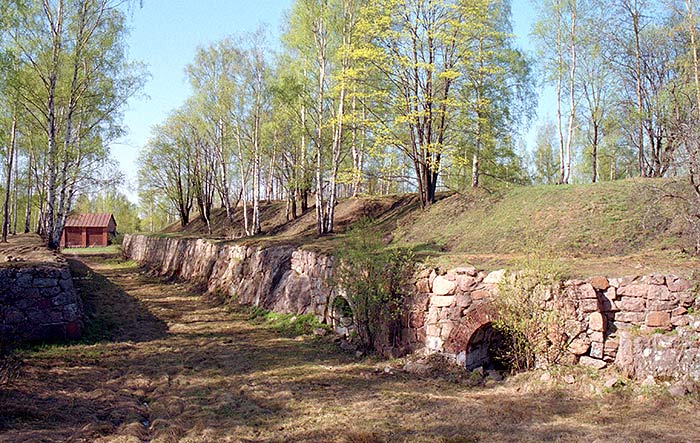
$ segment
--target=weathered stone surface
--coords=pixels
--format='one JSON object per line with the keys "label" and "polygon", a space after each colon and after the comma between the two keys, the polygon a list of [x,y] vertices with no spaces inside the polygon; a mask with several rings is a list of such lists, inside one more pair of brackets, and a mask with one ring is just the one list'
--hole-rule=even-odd
{"label": "weathered stone surface", "polygon": [[429,279],[427,278],[420,278],[416,283],[416,290],[420,293],[431,293]]}
{"label": "weathered stone surface", "polygon": [[670,276],[666,279],[668,288],[672,292],[683,292],[689,290],[692,286],[691,282],[685,279],[675,276]]}
{"label": "weathered stone surface", "polygon": [[680,316],[672,316],[671,319],[671,324],[676,327],[688,326],[690,324],[690,320],[688,316],[687,315],[684,315]]}
{"label": "weathered stone surface", "polygon": [[666,284],[666,280],[664,275],[654,274],[651,275],[643,276],[641,280],[642,283],[645,283],[653,285],[664,285]]}
{"label": "weathered stone surface", "polygon": [[602,291],[606,291],[610,286],[608,279],[604,277],[593,277],[590,282],[593,287],[597,290]]}
{"label": "weathered stone surface", "polygon": [[472,297],[470,294],[460,293],[462,294],[458,294],[455,298],[455,305],[458,307],[465,308],[471,305],[472,301]]}
{"label": "weathered stone surface", "polygon": [[432,297],[431,298],[431,305],[435,307],[441,308],[448,307],[454,304],[455,298],[455,296],[434,296]]}
{"label": "weathered stone surface", "polygon": [[652,312],[649,312],[646,317],[646,326],[654,328],[670,328],[671,324],[671,317],[669,312],[663,312],[656,311]]}
{"label": "weathered stone surface", "polygon": [[614,361],[620,345],[619,339],[607,339],[604,344],[604,357],[610,357],[611,361]]}
{"label": "weathered stone surface", "polygon": [[678,334],[635,334],[623,333],[620,338],[620,348],[615,363],[619,367],[629,376],[640,380],[660,378],[668,378],[678,380],[689,380],[697,383],[700,379],[700,343],[690,338],[695,334],[685,332],[681,329]]}
{"label": "weathered stone surface", "polygon": [[498,284],[504,278],[506,270],[498,270],[490,273],[483,279],[483,283],[488,284]]}
{"label": "weathered stone surface", "polygon": [[644,312],[646,308],[646,304],[645,300],[641,298],[633,297],[623,296],[618,303],[618,305],[621,311],[632,312]]}
{"label": "weathered stone surface", "polygon": [[671,293],[666,286],[660,286],[654,285],[649,287],[647,296],[649,300],[653,300],[666,301],[671,300]]}
{"label": "weathered stone surface", "polygon": [[480,300],[489,299],[493,296],[492,295],[489,291],[485,290],[476,290],[471,293],[471,296],[473,300]]}
{"label": "weathered stone surface", "polygon": [[592,358],[587,356],[582,356],[579,360],[579,364],[599,370],[604,368],[608,365],[605,361],[598,359]]}
{"label": "weathered stone surface", "polygon": [[618,288],[617,293],[618,295],[626,297],[631,297],[646,298],[648,294],[650,289],[650,284],[633,284],[623,285]]}
{"label": "weathered stone surface", "polygon": [[433,282],[432,287],[432,292],[437,295],[442,296],[454,294],[456,287],[456,282],[448,280],[445,276],[437,276]]}
{"label": "weathered stone surface", "polygon": [[678,301],[674,301],[668,300],[669,301],[661,300],[648,300],[646,307],[647,311],[671,311],[679,305]]}
{"label": "weathered stone surface", "polygon": [[645,316],[644,312],[616,312],[615,315],[615,321],[618,322],[628,323],[635,324],[640,324],[645,321]]}
{"label": "weathered stone surface", "polygon": [[592,284],[583,282],[579,284],[577,289],[580,299],[597,299],[597,293]]}
{"label": "weathered stone surface", "polygon": [[458,275],[456,280],[457,284],[458,290],[462,292],[468,292],[474,289],[479,283],[477,279],[473,277],[464,275]]}
{"label": "weathered stone surface", "polygon": [[681,306],[672,310],[671,315],[675,317],[676,316],[681,316],[687,313],[688,312],[686,308]]}
{"label": "weathered stone surface", "polygon": [[606,329],[606,319],[600,312],[595,312],[589,315],[589,328],[594,331],[604,332]]}
{"label": "weathered stone surface", "polygon": [[474,267],[460,267],[454,269],[454,273],[457,275],[468,275],[466,276],[476,277],[478,273],[477,269]]}
{"label": "weathered stone surface", "polygon": [[590,348],[590,340],[586,337],[582,337],[576,339],[572,341],[568,348],[569,352],[573,354],[578,356],[582,355],[587,354]]}
{"label": "weathered stone surface", "polygon": [[604,344],[600,342],[592,342],[590,351],[589,355],[594,358],[597,359],[603,360],[604,354]]}
{"label": "weathered stone surface", "polygon": [[82,303],[73,286],[67,263],[60,261],[48,263],[42,263],[14,269],[0,269],[0,318],[3,327],[0,327],[0,341],[30,342],[35,341],[52,341],[77,338],[81,333],[83,310]]}
{"label": "weathered stone surface", "polygon": [[588,299],[584,299],[580,300],[579,304],[580,310],[584,313],[588,313],[597,312],[599,309],[599,303],[597,299],[596,299],[586,298]]}

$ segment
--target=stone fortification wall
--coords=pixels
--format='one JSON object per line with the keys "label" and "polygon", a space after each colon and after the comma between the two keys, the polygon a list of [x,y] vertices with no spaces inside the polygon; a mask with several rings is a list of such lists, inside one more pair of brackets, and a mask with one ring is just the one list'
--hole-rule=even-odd
{"label": "stone fortification wall", "polygon": [[[568,349],[579,363],[596,368],[614,364],[634,378],[654,377],[687,378],[700,382],[700,303],[690,282],[677,276],[650,275],[610,279],[601,277],[563,282],[563,294],[572,315],[565,330],[570,342]],[[424,349],[428,352],[442,353],[470,367],[478,366],[485,355],[479,353],[483,332],[497,317],[491,301],[498,296],[498,284],[505,275],[502,270],[487,274],[472,268],[458,268],[440,275],[434,271],[425,271],[418,277],[404,336],[408,337],[411,349]]]}
{"label": "stone fortification wall", "polygon": [[4,342],[50,341],[79,338],[83,327],[83,307],[81,299],[76,293],[68,266],[64,261],[55,263],[10,265],[0,267],[0,338]]}
{"label": "stone fortification wall", "polygon": [[[598,369],[614,363],[632,376],[642,378],[649,376],[700,379],[700,317],[695,314],[700,306],[690,282],[676,276],[651,275],[609,279],[602,277],[564,282],[563,293],[572,318],[566,325],[572,358],[581,363]],[[333,273],[333,258],[288,246],[263,248],[211,243],[204,240],[163,238],[132,235],[125,238],[123,248],[125,255],[165,275],[202,283],[210,291],[224,294],[242,304],[259,306],[277,312],[315,315],[319,320],[332,323],[330,307],[335,294],[329,283]],[[399,353],[415,351],[444,354],[469,367],[476,367],[487,358],[485,344],[490,338],[489,326],[497,317],[491,300],[498,296],[498,284],[505,275],[503,270],[487,273],[468,266],[444,272],[425,270],[417,276],[414,293],[408,299]]]}
{"label": "stone fortification wall", "polygon": [[314,315],[321,321],[328,321],[331,314],[328,310],[329,300],[333,292],[329,284],[333,266],[333,258],[288,246],[277,246],[264,248],[212,243],[205,240],[148,237],[141,235],[126,235],[123,244],[123,252],[126,256],[155,270],[162,275],[204,284],[209,292],[222,294],[240,304],[257,306],[277,312]]}

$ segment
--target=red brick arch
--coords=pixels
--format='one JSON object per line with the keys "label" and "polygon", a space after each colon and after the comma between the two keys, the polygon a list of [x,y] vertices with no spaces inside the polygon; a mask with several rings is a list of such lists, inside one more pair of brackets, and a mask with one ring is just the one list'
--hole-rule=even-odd
{"label": "red brick arch", "polygon": [[464,314],[459,323],[451,332],[444,345],[445,351],[456,355],[467,350],[472,337],[477,330],[493,322],[497,319],[497,313],[493,303],[489,301],[481,304],[472,308]]}

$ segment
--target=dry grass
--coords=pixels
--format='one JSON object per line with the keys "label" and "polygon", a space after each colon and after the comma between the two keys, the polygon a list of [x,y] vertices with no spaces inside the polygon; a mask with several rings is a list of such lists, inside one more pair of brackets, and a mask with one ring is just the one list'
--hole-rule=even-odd
{"label": "dry grass", "polygon": [[92,321],[100,326],[88,343],[38,348],[21,353],[25,363],[21,378],[0,393],[0,442],[327,442],[350,443],[406,442],[539,442],[543,441],[668,442],[700,441],[700,431],[694,422],[698,405],[694,400],[675,401],[660,395],[640,396],[631,390],[596,393],[600,381],[581,375],[576,385],[540,382],[537,374],[524,374],[501,382],[472,387],[438,378],[423,378],[382,371],[386,363],[340,354],[330,342],[309,338],[289,338],[247,320],[243,314],[232,313],[216,301],[178,284],[167,284],[140,273],[132,263],[120,263],[103,256],[82,256],[89,268],[73,262],[79,285],[92,308]]}
{"label": "dry grass", "polygon": [[60,255],[48,249],[39,235],[33,234],[20,234],[18,235],[9,235],[7,243],[0,243],[0,266],[32,266],[38,264],[54,263],[60,259]]}

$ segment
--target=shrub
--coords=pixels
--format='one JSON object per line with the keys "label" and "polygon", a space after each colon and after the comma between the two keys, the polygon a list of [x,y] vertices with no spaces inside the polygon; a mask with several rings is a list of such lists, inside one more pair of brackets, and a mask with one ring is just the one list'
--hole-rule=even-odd
{"label": "shrub", "polygon": [[411,282],[415,269],[415,256],[410,250],[403,248],[389,248],[383,243],[380,233],[373,229],[372,221],[366,218],[357,223],[348,233],[343,244],[336,252],[339,263],[335,285],[339,293],[345,292],[348,301],[352,311],[361,345],[366,351],[377,350],[384,340],[391,346],[396,346],[400,340],[404,298],[407,292],[406,287]]}
{"label": "shrub", "polygon": [[508,347],[500,357],[505,365],[515,370],[529,370],[538,365],[552,365],[560,362],[565,355],[569,341],[565,333],[566,322],[573,317],[573,310],[564,300],[561,293],[562,286],[561,267],[556,261],[542,257],[523,261],[521,270],[502,279],[498,287],[499,293],[494,302],[499,317],[494,326],[509,339]]}

